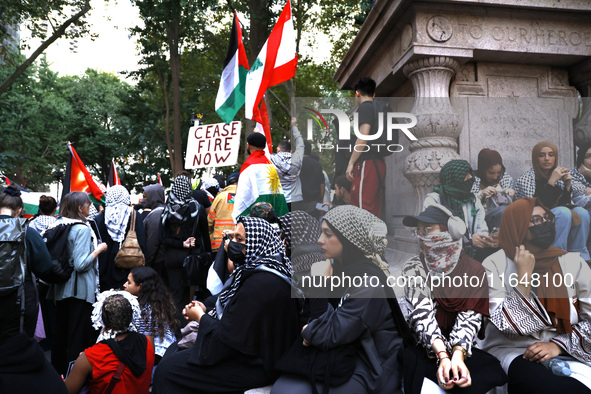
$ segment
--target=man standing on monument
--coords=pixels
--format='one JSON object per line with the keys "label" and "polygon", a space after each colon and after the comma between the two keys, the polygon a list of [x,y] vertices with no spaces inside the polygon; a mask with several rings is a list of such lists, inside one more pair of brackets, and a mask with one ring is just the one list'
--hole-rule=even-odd
{"label": "man standing on monument", "polygon": [[[370,149],[366,149],[367,141],[361,138],[357,138],[346,172],[346,178],[352,182],[351,193],[351,204],[367,210],[376,216],[380,218],[383,194],[383,186],[386,168],[383,159]],[[358,116],[359,133],[364,135],[374,134],[378,124],[375,118],[374,98],[375,94],[376,82],[370,78],[361,78],[355,86],[355,94],[356,100],[359,105],[357,110]]]}

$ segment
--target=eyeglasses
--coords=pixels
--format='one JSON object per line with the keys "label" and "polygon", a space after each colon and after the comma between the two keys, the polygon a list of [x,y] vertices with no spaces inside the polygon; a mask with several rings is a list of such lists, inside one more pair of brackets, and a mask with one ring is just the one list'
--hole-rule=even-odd
{"label": "eyeglasses", "polygon": [[547,213],[542,216],[538,215],[534,215],[530,218],[530,222],[534,224],[535,225],[539,225],[545,222],[552,224],[555,222],[555,218],[553,214],[549,214]]}
{"label": "eyeglasses", "polygon": [[430,226],[424,226],[426,227],[421,227],[413,228],[411,231],[414,237],[419,235],[422,236],[425,236],[429,234],[430,233],[434,232],[434,228]]}

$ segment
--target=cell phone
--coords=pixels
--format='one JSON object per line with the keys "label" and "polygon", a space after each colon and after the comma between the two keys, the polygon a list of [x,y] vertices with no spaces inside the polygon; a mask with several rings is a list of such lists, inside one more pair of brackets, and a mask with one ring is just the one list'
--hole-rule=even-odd
{"label": "cell phone", "polygon": [[499,230],[499,228],[498,227],[494,227],[490,233],[489,232],[489,236],[492,236],[498,234]]}
{"label": "cell phone", "polygon": [[318,210],[322,210],[326,212],[328,211],[328,206],[326,206],[320,203],[317,203],[316,205],[316,209]]}

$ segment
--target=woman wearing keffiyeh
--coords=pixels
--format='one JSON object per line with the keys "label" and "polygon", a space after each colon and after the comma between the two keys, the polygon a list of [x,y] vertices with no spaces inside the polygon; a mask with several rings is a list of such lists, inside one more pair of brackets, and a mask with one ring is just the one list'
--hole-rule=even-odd
{"label": "woman wearing keffiyeh", "polygon": [[452,160],[443,166],[439,175],[440,185],[427,195],[423,203],[423,210],[434,204],[440,204],[451,210],[454,214],[465,221],[467,229],[467,233],[463,240],[464,248],[472,258],[476,256],[476,250],[470,251],[470,243],[474,248],[481,249],[489,247],[494,248],[498,247],[498,241],[493,238],[488,236],[488,227],[485,220],[485,211],[481,203],[471,191],[474,182],[473,171],[469,164],[466,160]]}
{"label": "woman wearing keffiyeh", "polygon": [[[99,256],[99,267],[100,289],[121,289],[126,281],[129,271],[115,266],[115,258],[130,228],[131,216],[132,211],[130,195],[127,189],[124,186],[116,185],[109,188],[106,193],[105,210],[94,218],[98,229],[101,241],[107,244],[107,251]],[[146,240],[144,228],[140,215],[136,212],[135,227],[138,242],[143,252],[146,252]]]}
{"label": "woman wearing keffiyeh", "polygon": [[[487,272],[490,302],[490,321],[486,329],[483,349],[496,356],[509,376],[509,392],[530,393],[562,392],[575,393],[588,393],[589,389],[576,380],[581,376],[575,371],[583,369],[583,381],[591,375],[591,354],[588,349],[591,345],[591,269],[578,253],[569,253],[550,246],[554,237],[554,214],[536,198],[523,198],[508,206],[503,215],[499,235],[501,250],[484,260],[483,265]],[[571,356],[571,378],[556,376],[540,363],[560,355]]]}
{"label": "woman wearing keffiyeh", "polygon": [[584,260],[591,261],[591,257],[586,245],[589,235],[591,218],[586,209],[572,205],[572,196],[574,189],[573,177],[568,169],[559,165],[559,153],[558,148],[553,142],[543,141],[534,146],[532,150],[532,168],[517,179],[516,186],[516,198],[531,197],[539,198],[542,204],[553,211],[556,218],[555,224],[556,232],[556,237],[552,246],[567,251],[580,253]]}
{"label": "woman wearing keffiyeh", "polygon": [[219,296],[217,304],[208,310],[202,303],[196,301],[186,306],[184,313],[187,319],[199,322],[199,330],[195,344],[191,349],[174,352],[175,344],[171,346],[159,364],[154,377],[153,393],[239,392],[272,384],[276,377],[274,366],[285,350],[294,342],[298,332],[298,312],[296,300],[291,298],[291,287],[289,283],[291,264],[285,253],[283,244],[270,224],[261,218],[239,217],[232,239],[226,242],[227,253],[232,260],[227,267],[232,273]]}
{"label": "woman wearing keffiyeh", "polygon": [[[177,309],[177,320],[183,321],[181,314],[183,307],[191,300],[190,289],[190,284],[187,277],[186,271],[183,267],[183,263],[186,257],[191,253],[190,249],[196,245],[196,237],[208,237],[207,223],[205,214],[200,215],[201,205],[191,197],[191,179],[185,175],[179,175],[174,180],[164,209],[161,216],[161,241],[160,248],[164,248],[164,268],[166,272],[167,284],[174,302]],[[211,252],[211,244],[208,239],[203,243],[206,252]],[[201,243],[201,239],[197,238],[197,242]]]}
{"label": "woman wearing keffiyeh", "polygon": [[[385,263],[383,257],[387,243],[387,228],[385,223],[368,211],[351,205],[341,205],[329,211],[323,218],[321,235],[318,241],[326,258],[334,260],[313,264],[310,274],[315,278],[317,298],[310,300],[311,320],[301,332],[304,345],[324,350],[330,350],[340,347],[355,348],[355,366],[352,376],[344,384],[331,388],[329,392],[344,393],[394,393],[400,386],[400,369],[399,358],[402,347],[402,331],[406,326],[392,290],[386,283],[386,277],[380,266]],[[309,379],[284,375],[273,386],[272,393],[314,393]],[[323,299],[321,293],[322,279],[330,277]],[[346,278],[330,292],[331,284],[337,284],[332,279]],[[328,386],[328,382],[316,382],[316,388],[320,391],[323,385]]]}

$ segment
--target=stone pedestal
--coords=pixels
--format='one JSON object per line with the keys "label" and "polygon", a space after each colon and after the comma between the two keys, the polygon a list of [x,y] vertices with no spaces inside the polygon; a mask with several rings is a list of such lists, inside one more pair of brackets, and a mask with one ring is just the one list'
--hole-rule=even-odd
{"label": "stone pedestal", "polygon": [[405,160],[404,169],[404,175],[411,183],[416,192],[418,199],[416,214],[421,209],[424,198],[438,183],[438,175],[443,165],[451,160],[459,158],[457,139],[460,134],[462,122],[460,116],[454,110],[449,99],[449,88],[451,80],[459,65],[453,58],[438,56],[425,58],[405,64],[404,73],[412,81],[415,94],[414,106],[411,112],[417,117],[418,123],[413,129],[413,134],[419,139],[410,144],[409,149],[410,153]]}

